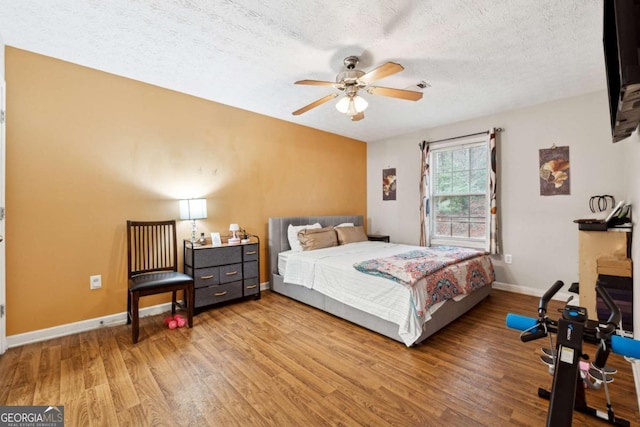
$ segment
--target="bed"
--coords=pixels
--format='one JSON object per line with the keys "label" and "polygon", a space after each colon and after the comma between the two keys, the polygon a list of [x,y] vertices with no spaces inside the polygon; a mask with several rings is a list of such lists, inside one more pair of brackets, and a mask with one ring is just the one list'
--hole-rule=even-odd
{"label": "bed", "polygon": [[[306,217],[282,217],[269,219],[269,265],[271,276],[271,287],[273,291],[346,320],[410,346],[418,344],[475,306],[490,294],[493,277],[493,269],[490,258],[484,254],[480,259],[488,266],[483,285],[479,286],[471,293],[433,304],[429,309],[418,312],[415,296],[407,287],[379,275],[366,274],[353,268],[354,264],[362,265],[381,254],[404,253],[408,250],[425,248],[382,242],[365,242],[351,243],[342,247],[321,249],[301,253],[291,251],[288,235],[289,225],[296,226],[319,223],[322,227],[352,224],[357,227],[363,225],[363,216],[310,216]],[[313,267],[322,265],[329,270],[307,271],[303,268],[296,274],[289,272],[289,268],[305,258]],[[356,292],[348,284],[357,280],[360,287]],[[342,282],[336,284],[332,282],[340,274]],[[309,277],[309,283],[305,282],[304,277]],[[289,284],[285,277],[294,282]],[[373,300],[366,299],[373,294]],[[365,298],[357,295],[368,295]],[[295,275],[297,280],[291,280]]]}

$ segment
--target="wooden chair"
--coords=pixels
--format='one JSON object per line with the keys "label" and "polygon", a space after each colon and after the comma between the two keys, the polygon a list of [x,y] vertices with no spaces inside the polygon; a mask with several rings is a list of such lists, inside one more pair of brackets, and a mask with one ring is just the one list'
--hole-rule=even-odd
{"label": "wooden chair", "polygon": [[127,225],[128,263],[128,311],[127,324],[132,323],[132,334],[133,344],[137,343],[139,335],[139,297],[168,292],[172,292],[172,314],[176,313],[176,293],[182,289],[184,301],[186,305],[188,326],[193,328],[194,288],[194,282],[192,277],[177,271],[177,256],[176,225],[175,220],[146,222],[128,220]]}

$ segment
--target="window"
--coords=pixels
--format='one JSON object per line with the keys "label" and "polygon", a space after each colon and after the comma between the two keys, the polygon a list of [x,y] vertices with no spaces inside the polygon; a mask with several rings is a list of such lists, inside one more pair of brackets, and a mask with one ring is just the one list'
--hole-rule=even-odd
{"label": "window", "polygon": [[489,239],[490,209],[489,176],[490,171],[489,148],[485,137],[477,138],[434,145],[430,149],[430,203],[431,207],[430,218],[430,228],[431,244],[474,247],[484,249]]}

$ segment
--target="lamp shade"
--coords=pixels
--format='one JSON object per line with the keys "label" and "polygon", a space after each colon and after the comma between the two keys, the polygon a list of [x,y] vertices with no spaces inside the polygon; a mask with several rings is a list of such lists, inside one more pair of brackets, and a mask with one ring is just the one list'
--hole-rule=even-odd
{"label": "lamp shade", "polygon": [[229,229],[229,231],[235,232],[240,230],[240,228],[238,224],[230,224]]}
{"label": "lamp shade", "polygon": [[207,219],[207,214],[206,199],[186,199],[179,201],[180,205],[180,219],[185,220]]}
{"label": "lamp shade", "polygon": [[346,95],[336,103],[336,109],[340,112],[352,116],[364,111],[368,107],[368,102],[363,98],[357,95],[352,96]]}

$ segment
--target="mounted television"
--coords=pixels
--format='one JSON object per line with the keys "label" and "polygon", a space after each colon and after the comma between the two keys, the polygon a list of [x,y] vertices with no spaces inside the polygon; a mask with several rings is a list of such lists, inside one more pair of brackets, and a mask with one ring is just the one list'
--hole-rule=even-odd
{"label": "mounted television", "polygon": [[617,142],[628,137],[637,129],[640,122],[640,0],[604,0],[604,8],[603,42],[608,89],[612,136],[613,142]]}

